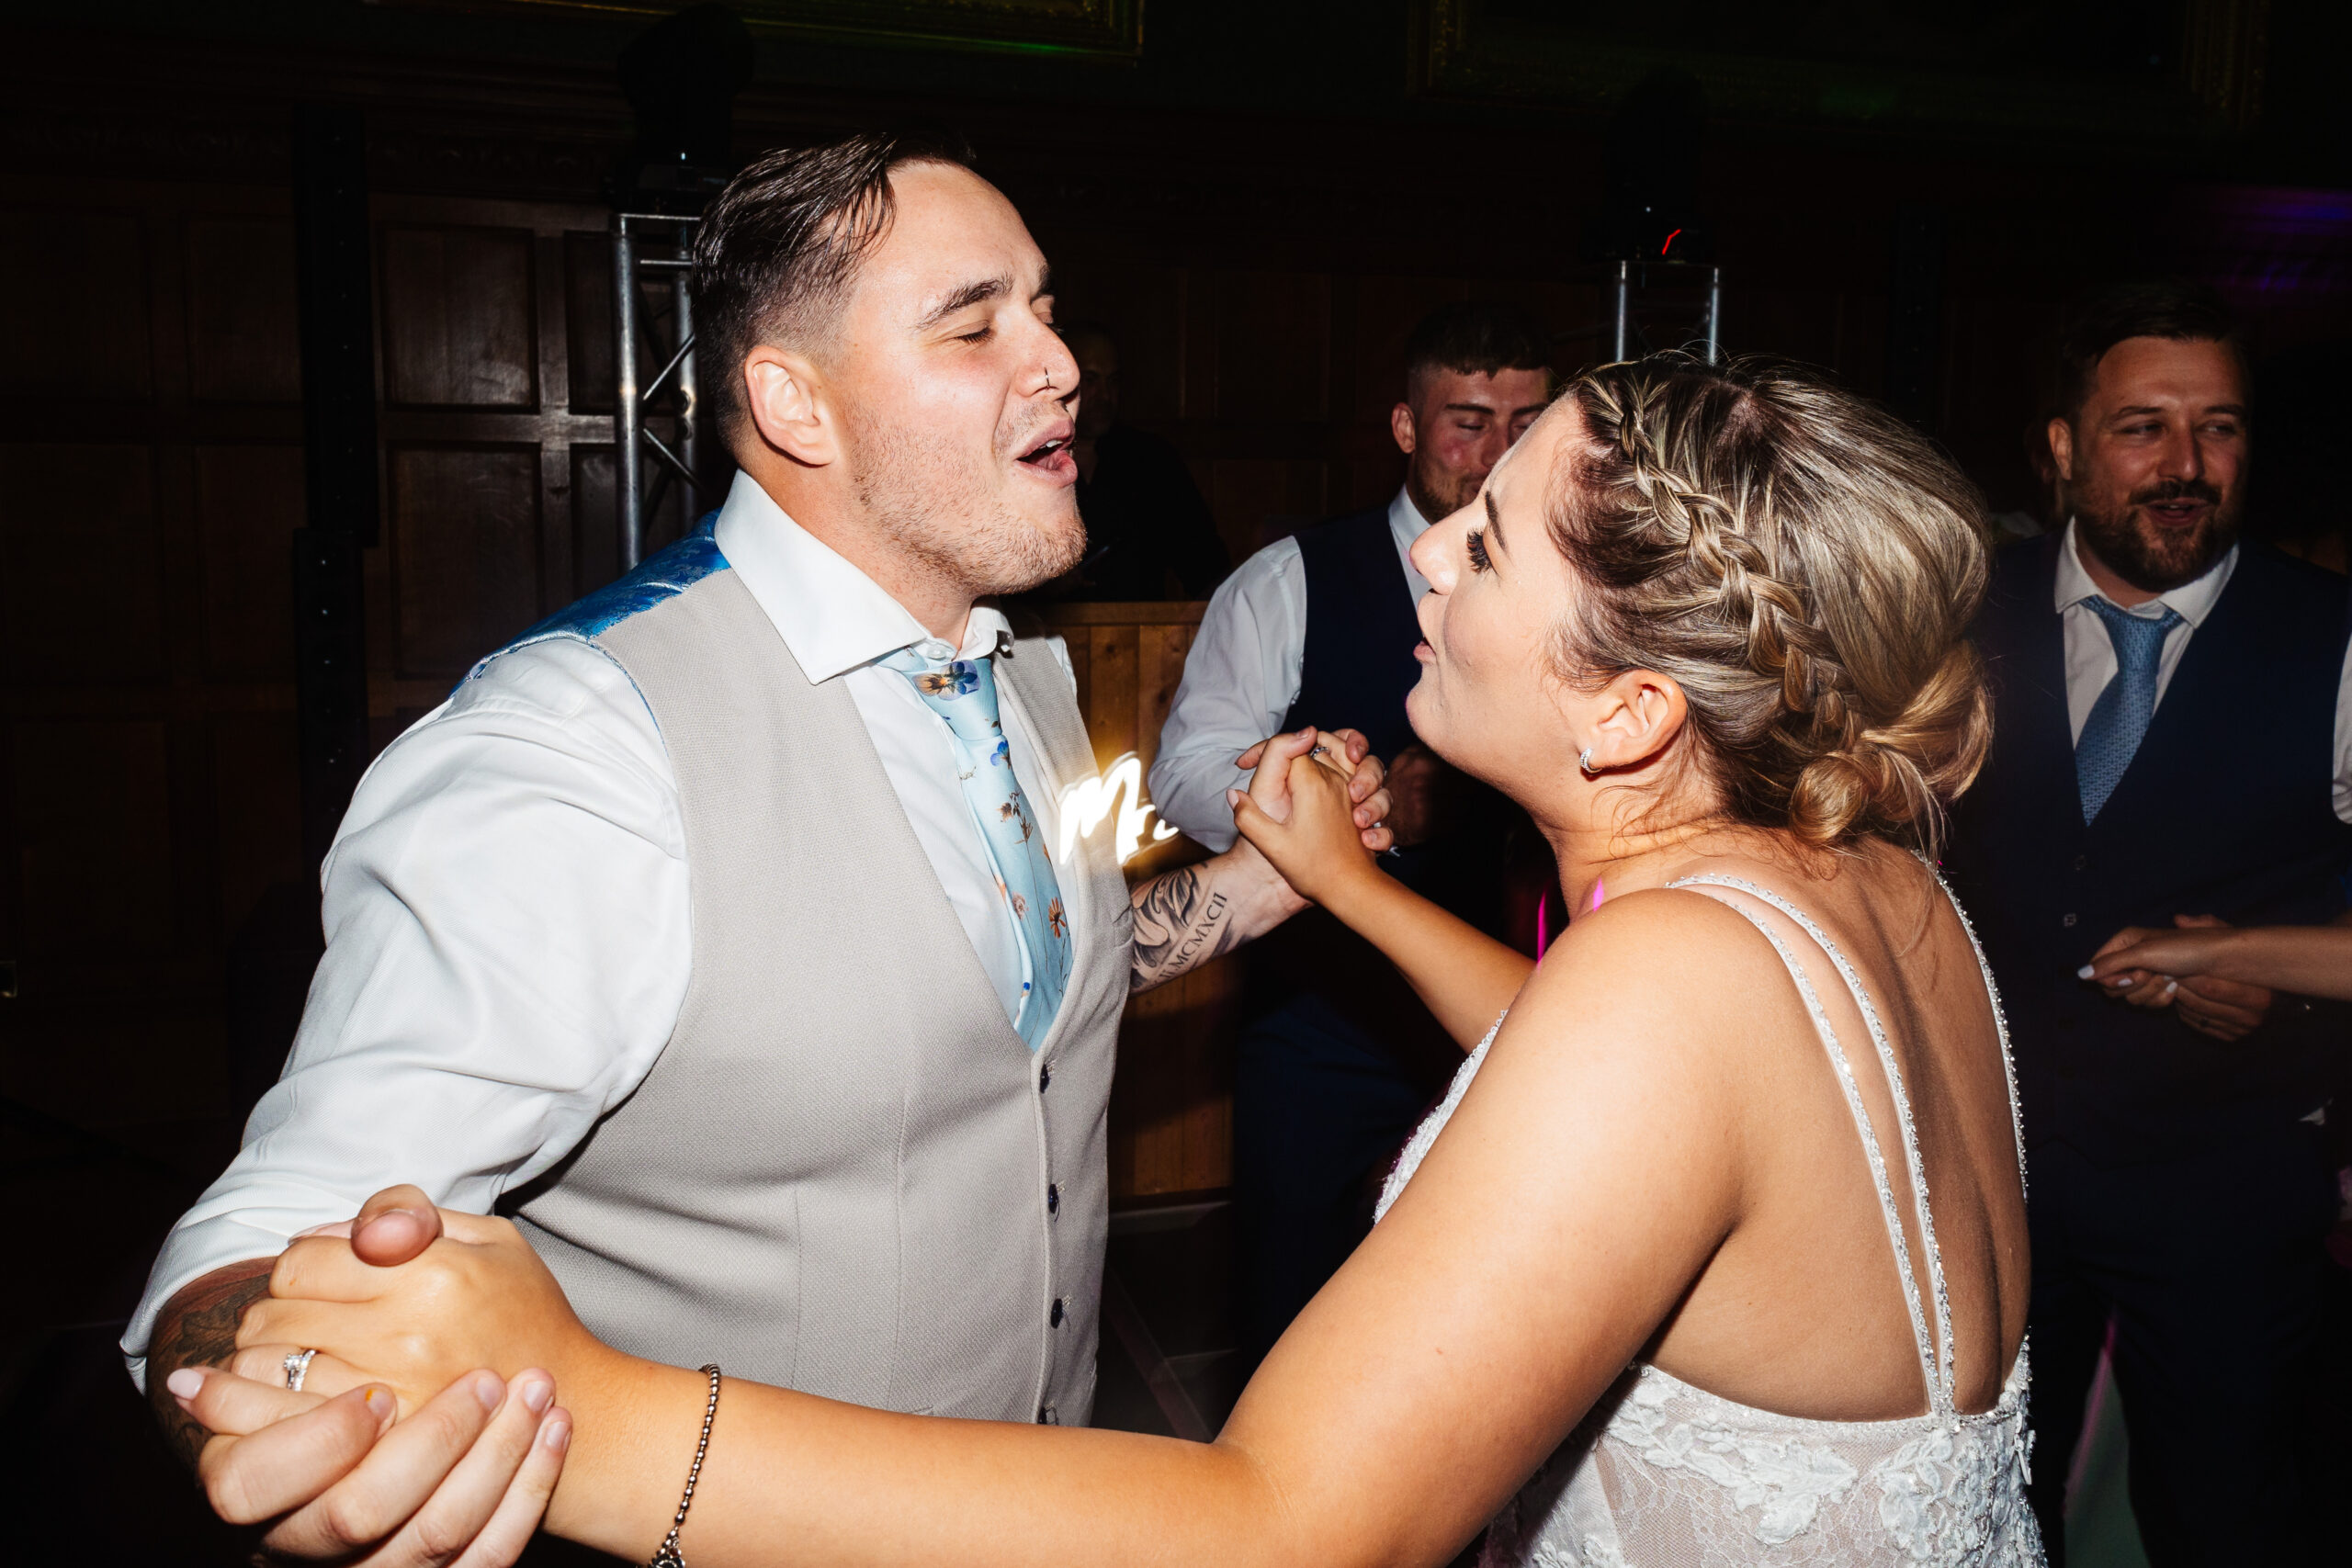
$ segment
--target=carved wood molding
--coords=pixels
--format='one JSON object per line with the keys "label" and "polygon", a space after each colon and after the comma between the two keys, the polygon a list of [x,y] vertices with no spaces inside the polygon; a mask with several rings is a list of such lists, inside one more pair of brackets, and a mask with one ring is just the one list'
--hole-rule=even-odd
{"label": "carved wood molding", "polygon": [[2268,0],[2187,0],[2175,68],[2140,81],[2041,68],[1902,62],[1804,55],[1801,45],[1781,55],[1709,49],[1705,39],[1639,43],[1518,5],[1498,6],[1489,0],[1412,0],[1411,87],[1427,97],[1543,105],[1604,113],[1640,80],[1662,67],[1687,70],[1702,82],[1713,111],[1724,118],[1989,139],[2054,135],[2074,141],[2150,135],[2182,140],[2251,130],[2259,113]]}
{"label": "carved wood molding", "polygon": [[[1140,56],[1143,40],[1143,0],[735,0],[734,10],[755,29],[815,42],[1012,53],[1129,62]],[[584,17],[659,16],[683,9],[694,0],[377,0],[403,7],[474,12],[570,13]]]}

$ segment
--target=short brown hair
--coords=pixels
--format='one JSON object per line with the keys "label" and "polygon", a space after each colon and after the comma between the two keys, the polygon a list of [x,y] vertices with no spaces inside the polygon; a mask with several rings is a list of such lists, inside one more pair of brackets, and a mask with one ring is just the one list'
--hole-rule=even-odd
{"label": "short brown hair", "polygon": [[2133,279],[2107,287],[2075,302],[2068,313],[2059,353],[2058,405],[2062,416],[2071,421],[2086,402],[2103,356],[2119,344],[2134,337],[2220,342],[2233,350],[2244,368],[2245,356],[2235,321],[2218,292],[2209,286],[2177,277]]}
{"label": "short brown hair", "polygon": [[1589,685],[1639,668],[1670,675],[1684,691],[1700,765],[1731,818],[1829,849],[1874,831],[1934,852],[1947,807],[1975,776],[1989,739],[1989,710],[1978,660],[1964,634],[1984,595],[1989,567],[1981,499],[1953,464],[1909,425],[1810,372],[1781,361],[1746,357],[1718,367],[1673,353],[1589,372],[1564,391],[1582,415],[1587,441],[1562,457],[1546,517],[1552,537],[1589,591],[1563,622],[1554,660],[1570,682]]}
{"label": "short brown hair", "polygon": [[1489,301],[1459,301],[1436,309],[1419,321],[1408,339],[1405,353],[1408,398],[1418,400],[1423,377],[1437,369],[1492,376],[1505,369],[1553,369],[1551,337],[1532,314],[1519,306]]}
{"label": "short brown hair", "polygon": [[829,340],[862,261],[887,231],[895,210],[889,174],[908,163],[935,163],[971,167],[969,147],[941,131],[862,131],[820,145],[775,150],[755,160],[736,175],[706,212],[694,237],[691,278],[699,355],[707,367],[720,431],[731,439],[743,415],[739,373],[747,355],[762,342],[819,345]]}

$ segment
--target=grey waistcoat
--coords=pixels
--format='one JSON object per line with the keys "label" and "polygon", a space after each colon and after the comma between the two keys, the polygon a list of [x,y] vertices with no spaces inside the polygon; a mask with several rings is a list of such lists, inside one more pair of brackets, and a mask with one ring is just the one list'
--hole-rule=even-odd
{"label": "grey waistcoat", "polygon": [[[1048,1036],[1034,1054],[1014,1032],[901,808],[851,696],[839,682],[812,685],[706,528],[523,638],[583,637],[626,669],[655,717],[676,778],[691,886],[692,975],[672,1037],[643,1082],[561,1165],[503,1204],[554,1270],[587,1326],[625,1351],[897,1411],[1081,1425],[1091,1413],[1107,1206],[1105,1125],[1117,1024],[1129,983],[1131,912],[1106,826],[1056,865],[1075,939],[1075,973]],[[1019,638],[998,663],[1001,701],[1055,792],[1096,770],[1065,674],[1040,638]],[[1034,802],[1051,833],[1054,804]]]}

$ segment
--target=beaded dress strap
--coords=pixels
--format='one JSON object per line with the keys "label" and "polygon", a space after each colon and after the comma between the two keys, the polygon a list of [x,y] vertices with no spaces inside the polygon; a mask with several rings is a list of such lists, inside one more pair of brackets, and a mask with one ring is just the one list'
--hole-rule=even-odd
{"label": "beaded dress strap", "polygon": [[1805,970],[1777,931],[1758,914],[1729,899],[1701,891],[1749,921],[1766,937],[1791,974],[1829,1056],[1861,1140],[1893,1248],[1928,1392],[1931,1416],[1940,1420],[1953,1419],[1951,1308],[1927,1196],[1912,1111],[1891,1046],[1866,990],[1837,946],[1809,918],[1781,896],[1743,879],[1704,873],[1667,884],[1672,889],[1723,888],[1759,899],[1790,918],[1822,949],[1852,994],[1877,1051],[1902,1129],[1906,1167],[1924,1246],[1936,1319],[1932,1332],[1896,1204],[1884,1155],[1851,1066]]}
{"label": "beaded dress strap", "polygon": [[1972,921],[1936,864],[1914,851],[1915,855],[1931,874],[1952,909],[1969,941],[1995,1018],[2012,1120],[2014,1147],[2023,1192],[2027,1175],[2026,1153],[2023,1143],[2020,1102],[2008,1027],[1997,987]]}

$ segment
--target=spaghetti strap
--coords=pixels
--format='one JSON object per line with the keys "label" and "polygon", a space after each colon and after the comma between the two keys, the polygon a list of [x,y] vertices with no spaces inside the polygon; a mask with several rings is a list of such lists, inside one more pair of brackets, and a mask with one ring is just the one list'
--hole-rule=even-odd
{"label": "spaghetti strap", "polygon": [[1995,1018],[2012,1122],[2014,1149],[2018,1164],[2021,1193],[2026,1189],[2027,1165],[2022,1132],[2021,1109],[2009,1032],[2000,996],[1979,938],[1967,913],[1942,875],[1939,866],[1913,852],[1935,881],[1968,938]]}
{"label": "spaghetti strap", "polygon": [[[1942,1420],[1955,1416],[1951,1304],[1932,1220],[1910,1104],[1892,1047],[1867,991],[1839,949],[1810,918],[1780,895],[1743,879],[1711,873],[1671,881],[1668,888],[1696,891],[1744,917],[1766,937],[1791,974],[1831,1062],[1860,1137],[1892,1246],[1911,1320],[1932,1416]],[[1807,973],[1779,932],[1761,915],[1709,889],[1721,888],[1758,899],[1784,914],[1825,953],[1851,994],[1872,1039],[1900,1123],[1906,1170],[1924,1248],[1933,1314],[1933,1330],[1899,1215],[1883,1152],[1849,1060]]]}

